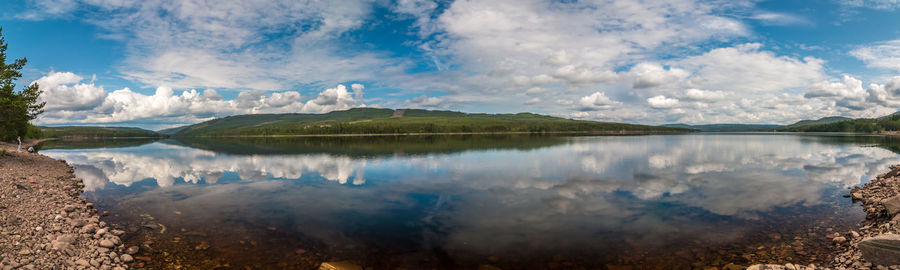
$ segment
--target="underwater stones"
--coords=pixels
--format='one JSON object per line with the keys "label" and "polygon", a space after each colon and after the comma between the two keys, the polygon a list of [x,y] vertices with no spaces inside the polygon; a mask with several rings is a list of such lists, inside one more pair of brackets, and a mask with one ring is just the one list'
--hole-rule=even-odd
{"label": "underwater stones", "polygon": [[320,265],[319,270],[362,270],[363,268],[358,265],[355,264],[347,261],[341,261],[339,262],[324,262]]}

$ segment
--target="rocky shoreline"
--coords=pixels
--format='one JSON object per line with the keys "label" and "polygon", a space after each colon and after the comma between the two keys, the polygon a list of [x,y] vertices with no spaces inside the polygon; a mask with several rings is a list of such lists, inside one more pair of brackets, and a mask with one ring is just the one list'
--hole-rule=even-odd
{"label": "rocky shoreline", "polygon": [[130,269],[128,263],[135,261],[132,255],[138,251],[125,246],[120,238],[125,232],[103,222],[91,203],[79,197],[84,185],[74,174],[74,169],[64,162],[38,154],[33,154],[23,151],[29,146],[36,144],[38,140],[23,144],[22,152],[16,153],[16,145],[0,143],[0,269]]}
{"label": "rocky shoreline", "polygon": [[768,270],[795,269],[799,270],[814,269],[832,269],[836,270],[853,269],[889,269],[896,270],[900,269],[900,165],[892,165],[889,172],[879,175],[874,179],[862,186],[854,187],[844,196],[852,199],[854,203],[859,202],[867,216],[858,229],[845,232],[835,232],[826,236],[836,245],[837,250],[833,259],[828,266],[804,265],[753,265],[747,270]]}

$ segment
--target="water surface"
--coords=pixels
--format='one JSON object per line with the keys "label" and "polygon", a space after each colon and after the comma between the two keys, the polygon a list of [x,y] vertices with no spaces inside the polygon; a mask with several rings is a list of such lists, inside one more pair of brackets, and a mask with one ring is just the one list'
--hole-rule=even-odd
{"label": "water surface", "polygon": [[263,268],[313,268],[323,261],[348,260],[376,269],[473,268],[485,263],[506,269],[541,268],[611,268],[622,265],[664,269],[773,262],[820,263],[828,259],[829,233],[848,230],[864,216],[842,196],[848,187],[860,184],[900,162],[893,138],[874,136],[825,136],[750,134],[689,134],[681,135],[574,137],[544,136],[438,136],[206,140],[100,144],[56,142],[41,153],[70,162],[87,185],[85,194],[100,210],[114,213],[104,219],[129,229],[128,243],[145,246],[143,255],[152,257],[150,267],[212,268],[216,266]]}

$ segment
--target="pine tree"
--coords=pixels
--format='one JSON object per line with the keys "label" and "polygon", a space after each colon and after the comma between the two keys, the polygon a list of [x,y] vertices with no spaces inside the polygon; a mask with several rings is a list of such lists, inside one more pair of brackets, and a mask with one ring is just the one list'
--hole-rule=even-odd
{"label": "pine tree", "polygon": [[0,28],[0,139],[5,140],[10,140],[16,137],[25,135],[29,126],[29,121],[35,119],[38,115],[42,113],[45,102],[38,102],[38,98],[42,92],[36,83],[29,84],[20,91],[15,91],[16,84],[15,83],[22,75],[20,71],[25,65],[27,61],[27,58],[17,59],[8,65],[6,62],[6,50],[8,45],[2,35],[2,28]]}

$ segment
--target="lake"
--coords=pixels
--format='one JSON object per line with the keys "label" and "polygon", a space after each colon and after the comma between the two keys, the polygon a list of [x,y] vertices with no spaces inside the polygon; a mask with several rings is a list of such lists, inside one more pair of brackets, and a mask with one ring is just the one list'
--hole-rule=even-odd
{"label": "lake", "polygon": [[828,260],[832,245],[826,234],[849,231],[865,218],[861,210],[843,196],[849,187],[866,182],[899,162],[900,140],[882,136],[737,133],[640,136],[395,136],[322,138],[269,138],[175,141],[54,141],[42,145],[42,154],[67,161],[86,184],[84,196],[100,210],[112,213],[102,219],[127,230],[126,243],[143,247],[140,256],[151,256],[150,267],[200,269],[220,267],[264,269],[309,269],[324,261],[349,261],[374,269],[470,268],[487,265],[508,269],[611,269],[628,264],[641,269],[672,269],[758,263],[821,263]]}

